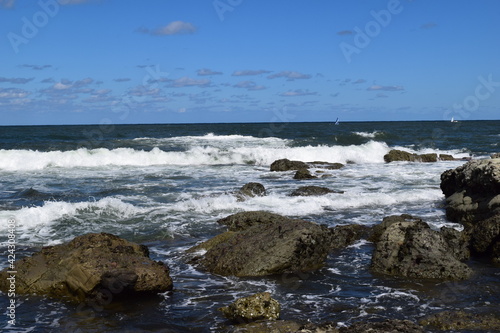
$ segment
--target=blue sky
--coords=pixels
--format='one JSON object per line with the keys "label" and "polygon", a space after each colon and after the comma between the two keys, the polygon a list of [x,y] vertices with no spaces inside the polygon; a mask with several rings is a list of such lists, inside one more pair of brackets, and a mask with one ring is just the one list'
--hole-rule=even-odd
{"label": "blue sky", "polygon": [[500,119],[500,2],[496,0],[469,1],[395,0],[299,0],[37,0],[0,0],[0,58],[0,125],[141,123],[320,121],[356,121],[476,119]]}

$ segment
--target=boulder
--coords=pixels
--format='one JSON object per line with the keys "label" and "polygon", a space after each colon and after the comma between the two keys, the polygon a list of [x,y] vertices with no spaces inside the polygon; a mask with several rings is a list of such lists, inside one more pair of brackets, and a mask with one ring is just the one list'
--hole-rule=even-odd
{"label": "boulder", "polygon": [[330,248],[331,238],[331,233],[329,229],[312,222],[301,220],[288,219],[278,215],[274,216],[265,214],[253,213],[264,220],[257,222],[252,222],[248,220],[239,220],[233,216],[227,223],[231,224],[232,234],[227,236],[218,236],[220,241],[206,247],[203,243],[194,248],[206,249],[206,253],[198,260],[201,266],[212,273],[227,276],[261,276],[294,272],[298,272],[315,270],[323,266]]}
{"label": "boulder", "polygon": [[471,249],[475,254],[492,258],[494,263],[500,264],[500,215],[496,215],[492,217],[475,223],[474,226],[470,228],[471,245]]}
{"label": "boulder", "polygon": [[409,222],[397,222],[390,224],[380,236],[373,254],[371,267],[374,272],[379,273],[414,278],[454,280],[468,279],[473,272],[468,266],[461,262],[454,256],[452,247],[448,244],[445,238],[440,232],[430,229],[428,225],[424,222],[418,220]]}
{"label": "boulder", "polygon": [[286,171],[304,169],[306,169],[310,166],[306,163],[301,161],[293,161],[286,159],[280,159],[273,162],[270,167],[270,171]]}
{"label": "boulder", "polygon": [[340,163],[335,163],[320,161],[315,161],[311,162],[308,162],[308,164],[315,168],[321,169],[334,170],[340,169],[344,167],[344,164]]}
{"label": "boulder", "polygon": [[497,159],[500,158],[500,153],[494,153],[489,156],[493,159]]}
{"label": "boulder", "polygon": [[244,197],[249,197],[264,196],[266,195],[266,191],[265,187],[261,184],[256,182],[250,182],[241,187],[238,193],[239,198]]}
{"label": "boulder", "polygon": [[272,298],[269,292],[263,292],[254,295],[238,299],[233,303],[228,306],[219,308],[226,318],[240,322],[250,322],[260,320],[277,320],[280,315],[280,306],[279,302]]}
{"label": "boulder", "polygon": [[485,219],[500,213],[500,159],[493,159],[491,160],[477,160],[471,161],[455,169],[445,171],[441,176],[441,188],[446,198],[446,212],[447,218],[451,221],[458,222],[471,225],[478,221]]}
{"label": "boulder", "polygon": [[384,217],[382,223],[373,226],[371,235],[369,236],[368,240],[376,244],[380,239],[381,236],[385,231],[388,227],[395,223],[402,222],[423,222],[421,219],[408,214],[402,214],[400,215],[395,215]]}
{"label": "boulder", "polygon": [[445,311],[427,316],[419,320],[419,324],[430,328],[446,331],[477,331],[496,332],[500,331],[500,316],[497,311],[497,314],[469,313],[462,310],[456,311]]}
{"label": "boulder", "polygon": [[331,193],[336,193],[341,194],[345,192],[341,191],[335,191],[324,187],[314,186],[302,186],[290,193],[290,196],[319,196]]}
{"label": "boulder", "polygon": [[224,332],[231,333],[267,333],[302,332],[301,329],[302,325],[296,322],[287,320],[273,320],[271,321],[262,321],[245,323],[241,323],[232,327]]}
{"label": "boulder", "polygon": [[218,220],[217,223],[228,226],[230,231],[241,231],[247,229],[252,226],[260,224],[268,224],[276,222],[285,222],[290,220],[290,218],[281,215],[263,211],[249,211],[247,212],[240,212]]}
{"label": "boulder", "polygon": [[340,333],[396,333],[402,332],[409,333],[425,333],[424,328],[413,322],[408,320],[390,319],[386,319],[385,321],[379,322],[363,322],[355,323],[349,327],[343,327],[339,329]]}
{"label": "boulder", "polygon": [[331,234],[330,249],[335,250],[344,248],[352,244],[356,241],[363,238],[367,238],[370,232],[370,228],[366,226],[355,224],[349,225],[336,226],[330,229]]}
{"label": "boulder", "polygon": [[400,150],[393,149],[387,153],[384,157],[385,162],[389,163],[392,162],[397,161],[420,162],[428,162],[447,161],[456,160],[452,155],[442,154],[438,155],[435,153],[421,154],[421,155]]}
{"label": "boulder", "polygon": [[[86,299],[103,297],[108,300],[110,293],[115,296],[132,296],[154,294],[161,293],[172,289],[172,281],[169,275],[169,269],[165,264],[149,259],[148,247],[130,242],[113,235],[105,233],[97,234],[93,233],[80,236],[65,244],[45,247],[40,251],[31,256],[17,261],[15,265],[17,271],[16,278],[16,294],[36,294],[81,301]],[[0,274],[0,290],[5,292],[8,288],[6,279],[9,275],[4,269]]]}
{"label": "boulder", "polygon": [[298,170],[297,170],[293,178],[297,180],[314,179],[318,178],[317,177],[312,175],[308,169],[303,168]]}

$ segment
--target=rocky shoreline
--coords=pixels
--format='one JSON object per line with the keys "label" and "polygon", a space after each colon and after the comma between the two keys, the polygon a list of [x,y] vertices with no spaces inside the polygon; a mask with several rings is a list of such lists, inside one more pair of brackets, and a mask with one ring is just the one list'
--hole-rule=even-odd
{"label": "rocky shoreline", "polygon": [[[370,228],[358,225],[344,225],[331,228],[309,221],[291,218],[263,211],[240,212],[219,220],[219,224],[226,226],[228,230],[187,250],[186,261],[198,268],[217,275],[241,277],[259,277],[313,271],[325,266],[327,257],[360,239],[366,239],[374,244],[370,270],[381,277],[394,276],[404,279],[417,279],[437,281],[465,280],[477,273],[465,263],[472,256],[500,265],[500,158],[488,160],[470,161],[455,169],[445,171],[441,176],[441,188],[445,196],[447,218],[464,226],[463,232],[450,228],[432,229],[422,219],[407,214],[385,217],[381,223]],[[88,301],[101,302],[112,294],[111,301],[171,292],[174,284],[165,263],[150,260],[147,247],[130,242],[113,235],[101,233],[80,236],[65,244],[47,247],[29,257],[17,261],[17,293],[22,294],[38,294],[77,302]],[[372,323],[356,323],[348,328],[338,328],[336,323],[308,324],[279,320],[280,304],[268,293],[252,295],[220,309],[221,313],[229,320],[227,332],[370,332],[402,331],[407,332],[425,332],[427,327],[440,330],[500,330],[500,319],[498,314],[473,315],[466,312],[445,312],[423,318],[418,323],[396,319]],[[273,163],[270,169],[277,172],[296,171],[294,179],[315,179],[344,166],[332,163],[291,161],[284,159]],[[266,195],[266,189],[260,183],[248,183],[235,193],[239,200]],[[342,195],[342,191],[314,186],[300,186],[290,196],[318,196],[332,193]],[[392,151],[386,162],[398,160],[417,162],[432,162],[434,157],[420,157]],[[8,291],[7,268],[0,273],[0,291]],[[446,156],[438,156],[435,161],[453,159]],[[309,169],[316,169],[314,176]]]}

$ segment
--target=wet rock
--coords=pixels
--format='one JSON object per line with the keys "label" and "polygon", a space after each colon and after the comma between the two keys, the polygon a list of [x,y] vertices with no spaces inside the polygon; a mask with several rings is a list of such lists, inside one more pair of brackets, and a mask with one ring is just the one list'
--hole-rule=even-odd
{"label": "wet rock", "polygon": [[454,257],[461,261],[467,261],[470,257],[470,251],[469,247],[470,239],[470,235],[466,232],[461,232],[453,228],[443,227],[440,230],[440,231],[444,239],[448,245]]}
{"label": "wet rock", "polygon": [[302,186],[304,187],[300,187],[291,193],[290,192],[290,196],[319,196],[331,193],[336,193],[341,194],[345,192],[341,191],[335,191],[324,187],[314,186]]}
{"label": "wet rock", "polygon": [[439,160],[444,161],[457,160],[453,156],[445,154],[440,154],[439,157],[436,153],[422,154],[421,155],[399,150],[392,150],[384,156],[384,161],[388,163],[396,161],[420,162],[436,162]]}
{"label": "wet rock", "polygon": [[297,170],[293,178],[297,180],[314,179],[318,178],[317,177],[312,175],[308,169],[302,168],[302,169]]}
{"label": "wet rock", "polygon": [[[47,247],[29,257],[20,260],[15,263],[16,271],[16,294],[36,294],[81,301],[87,298],[96,298],[103,297],[108,300],[110,293],[116,296],[131,296],[155,294],[167,291],[172,289],[172,281],[169,275],[169,268],[161,262],[157,262],[150,259],[147,247],[130,242],[110,234],[100,233],[80,236],[65,244]],[[7,269],[0,273],[0,289],[4,291],[8,289],[6,283]]]}
{"label": "wet rock", "polygon": [[455,169],[445,171],[441,176],[441,188],[446,198],[446,212],[447,218],[451,221],[472,225],[477,221],[485,219],[500,213],[500,159],[494,159],[490,160],[477,160],[471,161]]}
{"label": "wet rock", "polygon": [[408,214],[402,214],[400,215],[395,215],[384,217],[382,222],[376,225],[372,228],[372,232],[368,239],[370,241],[376,243],[379,241],[381,236],[385,231],[388,227],[395,223],[400,222],[423,222],[421,219]]}
{"label": "wet rock", "polygon": [[331,238],[330,247],[332,250],[337,249],[341,249],[346,247],[363,238],[367,238],[370,233],[370,228],[365,226],[356,224],[351,225],[337,226],[330,229],[331,234]]}
{"label": "wet rock", "polygon": [[302,325],[296,322],[292,321],[276,320],[271,321],[253,322],[244,324],[240,324],[225,331],[231,333],[272,333],[299,332]]}
{"label": "wet rock", "polygon": [[[256,223],[243,220],[243,222],[227,222],[235,226],[233,230],[239,230],[222,241],[207,249],[207,251],[199,261],[200,265],[212,273],[227,276],[261,276],[294,272],[311,271],[322,267],[330,250],[331,234],[329,229],[311,222],[289,219],[282,217],[273,217],[269,215],[259,213],[267,223],[260,221]],[[233,217],[232,221],[239,221]],[[197,246],[204,247],[203,243]]]}
{"label": "wet rock", "polygon": [[491,154],[490,156],[492,159],[496,159],[500,158],[500,153],[493,153],[495,154]]}
{"label": "wet rock", "polygon": [[246,212],[240,212],[218,220],[217,223],[228,226],[230,231],[241,231],[255,225],[260,224],[268,224],[276,222],[285,222],[290,220],[290,218],[281,215],[263,211],[250,211]]}
{"label": "wet rock", "polygon": [[313,168],[332,170],[336,170],[340,169],[344,167],[344,164],[340,163],[335,163],[319,161],[308,162]]}
{"label": "wet rock", "polygon": [[396,333],[402,332],[409,333],[424,333],[425,331],[423,327],[409,320],[388,319],[382,322],[364,322],[356,323],[347,328],[345,327],[340,328],[339,331],[341,333]]}
{"label": "wet rock", "polygon": [[286,171],[304,169],[306,169],[310,166],[306,163],[301,161],[293,161],[286,159],[280,159],[273,162],[270,167],[270,171]]}
{"label": "wet rock", "polygon": [[262,184],[254,182],[250,182],[241,187],[238,193],[241,198],[241,196],[246,197],[266,196],[266,190],[264,186]]}
{"label": "wet rock", "polygon": [[428,327],[434,328],[440,330],[447,331],[468,330],[473,331],[484,330],[488,332],[493,332],[500,331],[500,316],[498,313],[494,314],[470,313],[461,310],[459,311],[445,311],[425,317],[419,321],[419,324]]}
{"label": "wet rock", "polygon": [[414,278],[438,279],[453,280],[460,280],[469,278],[472,272],[468,266],[461,262],[454,256],[454,252],[441,233],[433,230],[424,222],[418,220],[409,222],[397,222],[390,224],[380,236],[373,254],[371,267],[374,272],[385,274]]}
{"label": "wet rock", "polygon": [[493,260],[494,263],[500,264],[500,215],[496,215],[492,217],[478,222],[474,226],[470,228],[471,246],[472,251],[477,255],[489,257]]}
{"label": "wet rock", "polygon": [[279,302],[272,298],[269,292],[265,292],[238,299],[233,303],[228,306],[219,308],[226,318],[240,322],[247,322],[261,320],[277,320],[280,315],[280,306]]}

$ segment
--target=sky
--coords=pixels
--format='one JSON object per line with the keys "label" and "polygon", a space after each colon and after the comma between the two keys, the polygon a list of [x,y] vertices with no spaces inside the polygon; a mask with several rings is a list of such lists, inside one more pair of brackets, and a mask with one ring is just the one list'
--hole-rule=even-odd
{"label": "sky", "polygon": [[333,121],[337,118],[343,121],[455,120],[500,119],[500,0],[266,0],[0,0],[0,125],[250,122]]}

